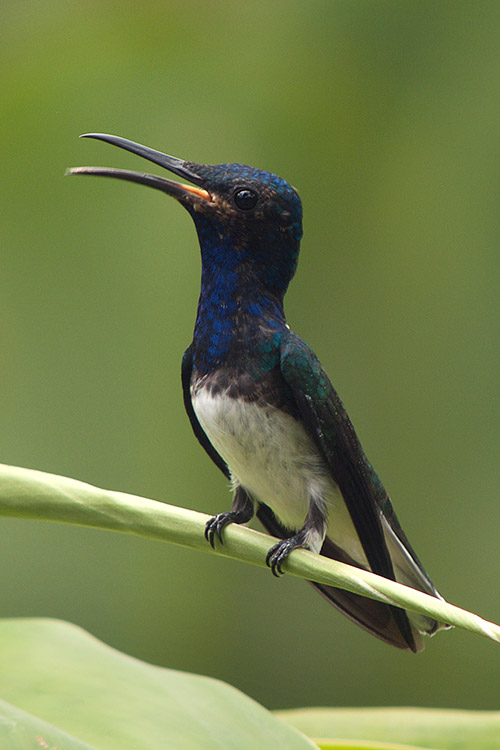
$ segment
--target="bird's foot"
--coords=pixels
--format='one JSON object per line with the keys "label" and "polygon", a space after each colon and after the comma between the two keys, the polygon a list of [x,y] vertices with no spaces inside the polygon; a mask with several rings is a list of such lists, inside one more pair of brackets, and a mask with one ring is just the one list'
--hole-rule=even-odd
{"label": "bird's foot", "polygon": [[230,511],[217,514],[208,520],[206,524],[204,533],[205,537],[214,550],[216,537],[222,545],[223,543],[222,532],[226,525],[233,523],[243,523],[249,519],[245,517],[241,518],[243,514],[237,511]]}
{"label": "bird's foot", "polygon": [[294,536],[283,540],[274,545],[268,552],[266,558],[266,564],[270,567],[273,574],[277,577],[279,577],[284,574],[282,566],[292,551],[297,548],[304,547],[305,535],[302,531]]}
{"label": "bird's foot", "polygon": [[254,511],[254,504],[249,494],[248,494],[241,485],[236,488],[232,509],[231,511],[217,514],[210,519],[206,524],[205,529],[205,537],[215,550],[215,543],[216,537],[223,545],[222,532],[226,525],[231,523],[242,524],[247,523],[253,517]]}

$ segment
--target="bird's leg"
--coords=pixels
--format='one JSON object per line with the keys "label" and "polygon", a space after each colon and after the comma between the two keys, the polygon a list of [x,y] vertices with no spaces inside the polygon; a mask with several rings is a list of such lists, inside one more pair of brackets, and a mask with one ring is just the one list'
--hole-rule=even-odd
{"label": "bird's leg", "polygon": [[252,499],[241,486],[237,486],[235,492],[233,503],[231,511],[220,513],[212,517],[207,523],[205,529],[205,537],[214,549],[215,547],[215,540],[217,537],[221,544],[223,543],[222,536],[222,532],[225,526],[230,523],[242,524],[250,521],[254,514],[254,503]]}
{"label": "bird's leg", "polygon": [[326,534],[327,526],[327,511],[325,503],[317,498],[311,497],[307,516],[304,525],[297,534],[291,537],[284,539],[273,546],[269,551],[266,557],[266,563],[271,569],[274,575],[278,577],[284,573],[282,566],[292,551],[297,548],[305,548],[317,553],[320,551]]}

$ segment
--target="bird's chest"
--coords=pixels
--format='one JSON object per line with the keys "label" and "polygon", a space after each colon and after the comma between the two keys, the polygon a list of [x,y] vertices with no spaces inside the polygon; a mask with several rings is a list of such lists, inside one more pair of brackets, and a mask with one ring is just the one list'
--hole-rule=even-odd
{"label": "bird's chest", "polygon": [[246,398],[228,395],[229,389],[214,391],[202,383],[191,388],[193,408],[200,423],[213,445],[229,466],[234,484],[241,485],[255,497],[271,506],[283,520],[288,520],[291,526],[295,525],[297,517],[304,518],[313,486],[323,481],[325,474],[321,459],[300,421],[290,414],[275,406]]}

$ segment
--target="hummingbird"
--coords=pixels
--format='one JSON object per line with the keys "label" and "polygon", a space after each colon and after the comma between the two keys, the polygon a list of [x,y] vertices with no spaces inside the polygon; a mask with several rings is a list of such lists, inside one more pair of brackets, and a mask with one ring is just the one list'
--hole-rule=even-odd
{"label": "hummingbird", "polygon": [[[280,539],[270,547],[265,561],[275,576],[281,576],[285,562],[293,549],[302,548],[407,585],[441,599],[400,526],[387,493],[364,452],[344,407],[315,353],[286,323],[283,299],[296,270],[302,233],[302,205],[297,191],[283,179],[267,171],[236,163],[209,165],[183,160],[114,135],[92,133],[81,136],[102,141],[138,155],[186,181],[182,183],[147,173],[103,167],[77,167],[68,173],[118,178],[155,188],[176,199],[192,215],[202,254],[201,286],[193,337],[182,358],[182,383],[184,403],[194,434],[210,458],[230,482],[233,494],[232,510],[215,514],[206,524],[205,537],[213,547],[222,542],[227,524],[246,524],[255,514],[269,534]],[[326,599],[358,625],[392,646],[416,653],[423,649],[423,637],[447,626],[430,617],[414,613],[331,586],[312,583]]]}

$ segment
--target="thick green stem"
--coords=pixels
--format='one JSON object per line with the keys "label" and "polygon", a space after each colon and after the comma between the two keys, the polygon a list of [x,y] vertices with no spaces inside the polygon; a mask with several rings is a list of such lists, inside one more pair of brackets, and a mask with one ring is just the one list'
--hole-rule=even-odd
{"label": "thick green stem", "polygon": [[[75,524],[128,533],[170,542],[213,554],[212,549],[203,536],[207,516],[191,510],[124,493],[100,489],[79,481],[29,469],[0,465],[0,515]],[[304,550],[295,550],[283,567],[288,573],[306,579],[340,588],[426,615],[500,643],[500,626],[482,619],[474,614],[410,588],[351,566],[336,562]],[[217,548],[216,553],[265,568],[265,557],[271,543],[269,536],[251,529],[233,524],[224,529],[224,545]]]}

